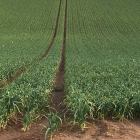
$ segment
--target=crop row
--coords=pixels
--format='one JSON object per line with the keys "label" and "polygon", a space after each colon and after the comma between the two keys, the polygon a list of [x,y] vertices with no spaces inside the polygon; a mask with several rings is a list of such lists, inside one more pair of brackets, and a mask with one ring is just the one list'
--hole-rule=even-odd
{"label": "crop row", "polygon": [[[132,119],[140,116],[140,58],[139,35],[140,31],[139,12],[139,1],[135,5],[135,1],[125,0],[124,1],[118,0],[110,1],[94,0],[74,0],[68,1],[67,10],[67,26],[64,28],[65,1],[62,0],[61,10],[57,34],[53,45],[48,55],[40,61],[30,67],[28,70],[9,85],[0,90],[0,127],[6,127],[8,119],[14,118],[17,119],[17,114],[21,114],[23,118],[23,130],[27,130],[32,122],[41,116],[41,114],[49,110],[50,94],[53,86],[56,73],[57,72],[61,57],[61,49],[62,45],[65,41],[63,38],[66,30],[66,48],[65,79],[65,88],[66,98],[64,102],[72,115],[74,123],[78,123],[83,131],[84,126],[85,128],[84,121],[88,118],[116,118],[121,120],[125,119]],[[53,34],[57,14],[56,9],[60,3],[54,0],[50,2],[42,0],[38,1],[36,0],[34,4],[29,5],[29,1],[22,1],[23,5],[28,9],[24,14],[24,9],[17,0],[15,2],[15,6],[13,0],[9,5],[13,5],[12,14],[6,17],[8,18],[0,17],[4,20],[0,24],[1,33],[3,38],[1,42],[2,49],[1,62],[1,71],[0,69],[1,81],[6,78],[6,71],[8,76],[13,74],[19,66],[25,65],[42,54],[49,43]],[[14,12],[14,11],[18,6],[21,11],[18,13]],[[9,27],[9,21],[14,18],[15,23],[11,23]],[[23,14],[24,20],[18,17]],[[6,6],[3,0],[2,7]],[[8,42],[9,46],[5,45],[4,42]],[[10,32],[12,36],[8,36]],[[7,6],[8,11],[10,7]],[[46,11],[46,5],[48,9]],[[10,13],[6,11],[6,14]],[[8,27],[10,28],[8,32]]]}
{"label": "crop row", "polygon": [[22,130],[28,130],[33,122],[39,118],[44,114],[49,111],[50,107],[50,104],[52,95],[50,94],[53,88],[54,82],[61,58],[61,54],[63,39],[63,27],[61,23],[63,22],[64,18],[64,3],[63,1],[62,6],[60,13],[60,16],[58,26],[57,35],[48,55],[36,63],[30,66],[22,75],[18,77],[10,84],[1,89],[0,90],[0,127],[5,128],[9,120],[16,121],[14,122],[19,121],[19,116],[22,118],[23,128]]}
{"label": "crop row", "polygon": [[140,74],[140,58],[139,35],[140,25],[139,19],[136,18],[140,15],[139,14],[138,10],[140,7],[134,3],[140,4],[137,1],[132,2],[117,0],[113,1],[91,0],[86,1],[82,0],[72,0],[68,2],[67,34],[66,61],[66,70],[65,81],[66,99],[65,103],[73,115],[74,119],[74,122],[78,122],[81,128],[84,127],[83,123],[88,117],[93,118],[109,118],[128,119],[132,119],[140,115],[140,80],[139,82]]}
{"label": "crop row", "polygon": [[36,0],[32,3],[31,1],[23,0],[20,1],[16,0],[15,1],[11,0],[10,2],[7,0],[5,1],[1,0],[0,10],[2,13],[0,17],[0,51],[1,49],[0,58],[0,83],[14,74],[20,69],[21,69],[30,63],[34,60],[38,59],[47,50],[48,46],[52,39],[55,27],[58,9],[59,5],[59,1],[53,0],[49,2],[44,0],[38,1]]}

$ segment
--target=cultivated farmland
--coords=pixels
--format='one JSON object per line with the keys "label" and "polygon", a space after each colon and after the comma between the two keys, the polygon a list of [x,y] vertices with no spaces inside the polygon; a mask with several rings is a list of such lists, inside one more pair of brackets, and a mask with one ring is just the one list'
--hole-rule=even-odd
{"label": "cultivated farmland", "polygon": [[68,2],[67,36],[66,59],[66,104],[72,112],[74,117],[74,121],[78,122],[82,126],[87,117],[100,118],[104,119],[109,117],[113,118],[117,118],[121,120],[126,119],[132,119],[139,116],[140,110],[139,104],[140,98],[140,46],[139,48],[140,43],[139,38],[140,40],[140,13],[138,10],[140,6],[136,1],[123,1],[119,0],[111,1],[92,0],[86,1],[82,0],[76,1],[72,0]]}
{"label": "cultivated farmland", "polygon": [[16,0],[10,0],[12,1],[6,0],[1,0],[0,3],[0,51],[1,49],[0,58],[0,83],[4,81],[6,79],[10,77],[17,72],[17,70],[21,69],[26,66],[34,60],[38,59],[41,55],[43,55],[49,44],[50,43],[53,36],[57,14],[59,3],[59,1],[55,0],[50,1],[50,2],[43,0],[39,1],[35,0],[34,2],[21,0],[22,1]]}
{"label": "cultivated farmland", "polygon": [[[6,128],[9,120],[13,120],[18,123],[20,117],[22,124],[22,130],[26,131],[31,128],[31,124],[40,118],[45,115],[50,125],[45,127],[46,133],[56,131],[59,126],[58,120],[67,122],[74,126],[78,124],[79,128],[84,131],[86,127],[86,121],[96,119],[131,120],[140,117],[140,29],[140,2],[133,0],[115,0],[111,1],[93,0],[50,0],[52,1],[44,0],[36,1],[26,0],[0,0],[0,88],[0,128]],[[65,121],[63,115],[67,117]]]}

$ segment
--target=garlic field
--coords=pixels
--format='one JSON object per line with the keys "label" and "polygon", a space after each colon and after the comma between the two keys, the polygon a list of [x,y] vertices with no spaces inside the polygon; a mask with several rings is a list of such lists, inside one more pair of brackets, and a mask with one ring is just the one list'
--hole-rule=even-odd
{"label": "garlic field", "polygon": [[[72,114],[71,115],[72,122],[76,122],[80,127],[83,130],[85,126],[84,123],[88,118],[98,118],[103,119],[107,118],[123,120],[126,119],[133,119],[140,116],[140,10],[140,2],[136,0],[110,0],[106,1],[100,0],[50,0],[34,0],[34,3],[30,0],[0,0],[0,82],[1,86],[6,80],[6,85],[0,87],[0,127],[6,127],[9,118],[17,119],[19,114],[22,114],[23,131],[28,130],[33,122],[39,118],[45,111],[46,114],[51,107],[50,103],[52,98],[52,93],[56,78],[62,58],[62,47],[65,47],[65,60],[63,65],[65,70],[63,82],[64,82],[65,98],[63,103],[66,107],[66,113]],[[25,71],[13,78],[14,80],[7,80],[13,77],[18,71],[22,71],[25,67]]]}
{"label": "garlic field", "polygon": [[73,114],[74,121],[79,123],[82,127],[83,122],[89,117],[92,118],[116,118],[121,120],[126,119],[132,119],[140,116],[140,46],[140,13],[138,9],[140,8],[140,4],[138,1],[124,0],[125,1],[117,0],[110,1],[94,0],[90,0],[86,1],[82,0],[72,0],[68,2],[67,34],[66,57],[66,72],[65,76],[66,98],[66,104],[68,108]]}
{"label": "garlic field", "polygon": [[0,3],[0,57],[0,83],[4,81],[6,79],[12,76],[17,71],[29,64],[32,61],[37,59],[42,55],[43,55],[45,51],[53,36],[57,14],[58,9],[59,5],[59,1],[55,0],[52,0],[51,2],[43,0],[40,1],[36,0],[34,2],[25,0],[10,0],[12,1],[6,0],[1,0]]}

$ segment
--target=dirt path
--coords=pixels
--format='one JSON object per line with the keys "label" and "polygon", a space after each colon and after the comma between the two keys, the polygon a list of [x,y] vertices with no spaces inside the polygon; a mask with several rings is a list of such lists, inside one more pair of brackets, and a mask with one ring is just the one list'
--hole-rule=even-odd
{"label": "dirt path", "polygon": [[65,67],[65,56],[66,40],[66,29],[67,13],[67,0],[66,0],[65,9],[64,27],[63,38],[63,44],[62,48],[61,61],[59,66],[58,73],[56,75],[56,79],[54,87],[53,96],[53,105],[59,114],[60,114],[65,110],[65,106],[62,103],[65,98],[64,87],[64,83]]}
{"label": "dirt path", "polygon": [[0,89],[5,87],[7,84],[11,83],[19,76],[23,73],[32,65],[44,58],[49,52],[54,42],[56,35],[57,32],[59,19],[61,6],[61,0],[60,0],[59,5],[57,16],[55,27],[54,34],[51,42],[47,48],[47,49],[43,55],[39,58],[33,61],[20,70],[15,73],[15,75],[14,75],[5,81],[1,84],[0,85]]}

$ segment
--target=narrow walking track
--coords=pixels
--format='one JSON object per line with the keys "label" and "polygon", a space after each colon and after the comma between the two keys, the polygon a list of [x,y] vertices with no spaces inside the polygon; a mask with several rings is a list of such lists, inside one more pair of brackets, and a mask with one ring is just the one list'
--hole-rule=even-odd
{"label": "narrow walking track", "polygon": [[39,58],[33,61],[17,72],[14,74],[16,75],[14,75],[6,80],[6,81],[1,84],[0,85],[0,89],[5,87],[7,84],[12,83],[12,81],[13,81],[19,76],[23,73],[32,65],[44,58],[49,52],[53,44],[57,33],[58,25],[60,15],[61,5],[61,1],[63,0],[60,0],[59,5],[57,16],[55,27],[54,34],[52,40],[44,54]]}
{"label": "narrow walking track", "polygon": [[63,44],[62,49],[61,60],[58,71],[56,75],[55,86],[54,84],[53,99],[53,105],[57,112],[61,114],[65,109],[65,106],[62,104],[64,99],[65,99],[64,87],[64,83],[65,67],[65,56],[66,40],[66,30],[67,14],[67,0],[66,0],[65,9],[64,27],[63,38]]}

